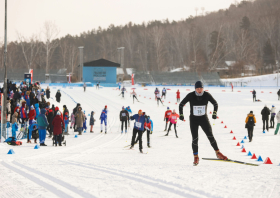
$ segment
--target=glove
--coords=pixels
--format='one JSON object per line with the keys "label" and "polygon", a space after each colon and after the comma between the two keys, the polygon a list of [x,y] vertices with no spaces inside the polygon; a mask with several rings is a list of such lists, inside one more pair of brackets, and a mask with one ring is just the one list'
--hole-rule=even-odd
{"label": "glove", "polygon": [[152,132],[154,131],[150,131],[150,134],[154,133]]}
{"label": "glove", "polygon": [[215,110],[212,115],[212,119],[216,119],[217,117],[216,113],[217,115],[217,112]]}
{"label": "glove", "polygon": [[184,121],[184,116],[185,115],[181,114],[179,119],[183,121]]}
{"label": "glove", "polygon": [[134,117],[130,116],[130,120],[131,119]]}

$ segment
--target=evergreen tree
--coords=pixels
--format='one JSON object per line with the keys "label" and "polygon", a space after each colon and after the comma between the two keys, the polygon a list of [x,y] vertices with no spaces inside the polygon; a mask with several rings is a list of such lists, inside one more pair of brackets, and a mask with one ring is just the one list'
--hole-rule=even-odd
{"label": "evergreen tree", "polygon": [[242,19],[242,21],[240,23],[240,28],[244,30],[248,30],[250,27],[250,21],[248,17],[246,16],[245,15]]}
{"label": "evergreen tree", "polygon": [[263,61],[265,65],[275,65],[276,63],[275,59],[275,55],[273,47],[272,47],[270,39],[268,39],[264,47],[263,48]]}

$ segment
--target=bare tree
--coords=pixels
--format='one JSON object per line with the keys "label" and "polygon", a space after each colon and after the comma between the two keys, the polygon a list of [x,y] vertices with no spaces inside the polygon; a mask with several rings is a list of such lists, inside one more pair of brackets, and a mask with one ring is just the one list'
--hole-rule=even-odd
{"label": "bare tree", "polygon": [[28,70],[31,69],[36,58],[36,57],[39,52],[41,48],[41,46],[39,40],[39,36],[35,34],[34,34],[29,38],[24,37],[21,33],[17,32],[17,37],[19,41],[20,47],[21,45],[22,52],[24,56],[25,61],[27,65]]}
{"label": "bare tree", "polygon": [[58,38],[57,37],[59,33],[59,30],[54,22],[48,21],[47,20],[44,24],[43,30],[44,40],[44,47],[46,55],[46,73],[49,73],[49,64],[53,54],[53,52],[58,45],[59,45],[59,41],[54,39]]}
{"label": "bare tree", "polygon": [[164,61],[165,52],[164,35],[164,31],[162,27],[156,26],[154,27],[152,27],[150,33],[151,39],[153,43],[155,50],[155,59],[157,67],[158,70],[160,71],[162,69]]}
{"label": "bare tree", "polygon": [[68,61],[69,59],[69,65],[71,70],[72,76],[74,72],[74,68],[77,64],[78,50],[78,48],[74,45],[70,45],[69,48],[69,57]]}

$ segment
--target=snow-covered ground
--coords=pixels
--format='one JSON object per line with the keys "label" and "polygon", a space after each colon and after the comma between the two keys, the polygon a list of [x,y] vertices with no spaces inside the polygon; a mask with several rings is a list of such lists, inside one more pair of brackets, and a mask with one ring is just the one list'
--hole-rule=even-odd
{"label": "snow-covered ground", "polygon": [[[260,113],[265,104],[269,107],[275,105],[278,113],[280,107],[275,88],[267,88],[257,89],[257,98],[263,102],[252,103],[251,88],[236,88],[232,93],[229,88],[221,88],[205,87],[219,103],[218,118],[215,122],[209,117],[212,124],[214,134],[221,152],[232,159],[259,164],[261,166],[249,166],[224,162],[205,161],[200,158],[215,158],[215,154],[207,138],[201,129],[199,129],[199,152],[200,162],[198,166],[193,166],[193,157],[191,145],[192,139],[190,131],[188,118],[189,112],[189,103],[185,107],[184,112],[186,119],[185,123],[180,121],[177,128],[179,139],[175,138],[174,129],[170,132],[168,137],[163,137],[165,124],[163,120],[165,111],[167,106],[178,111],[175,92],[180,89],[182,98],[195,88],[192,87],[168,87],[167,97],[164,101],[165,106],[157,106],[153,94],[155,87],[137,87],[136,91],[141,102],[133,104],[131,96],[127,92],[125,99],[120,99],[119,92],[113,88],[103,88],[99,90],[88,88],[85,94],[81,88],[62,88],[62,102],[58,105],[53,99],[49,100],[61,109],[65,103],[71,112],[76,105],[75,101],[81,103],[83,110],[86,110],[86,115],[92,111],[96,112],[95,117],[97,121],[92,135],[89,131],[75,139],[73,130],[69,130],[71,135],[66,137],[67,147],[53,147],[50,139],[46,140],[47,147],[42,147],[38,150],[34,149],[35,144],[27,144],[25,139],[22,146],[13,147],[3,143],[0,144],[0,197],[129,197],[233,197],[280,197],[280,156],[279,152],[280,144],[280,135],[275,136],[273,129],[266,133],[262,133],[262,122]],[[140,108],[149,115],[154,123],[154,131],[151,137],[151,148],[147,148],[146,132],[143,136],[144,151],[149,153],[140,155],[137,144],[134,150],[126,150],[124,147],[130,144],[132,133],[132,126],[127,135],[120,133],[119,113],[122,106],[131,106],[133,113],[137,113]],[[241,153],[241,146],[236,146],[247,134],[245,127],[245,119],[250,110],[254,111],[257,120],[253,140],[250,144],[246,138],[244,145],[247,153]],[[108,105],[109,112],[108,117],[109,126],[107,135],[100,133],[99,116],[104,105]],[[261,156],[264,161],[269,156],[273,164],[267,165],[252,159],[246,155],[249,151]],[[11,147],[15,151],[15,155],[6,155]],[[208,112],[213,111],[213,105],[209,103]],[[56,90],[52,88],[51,95],[54,99]],[[237,140],[232,140],[235,135]]]}

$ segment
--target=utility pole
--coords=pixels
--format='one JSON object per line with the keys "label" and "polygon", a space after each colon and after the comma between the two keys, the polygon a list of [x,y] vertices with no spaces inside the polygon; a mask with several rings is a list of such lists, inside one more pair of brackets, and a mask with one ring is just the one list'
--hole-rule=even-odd
{"label": "utility pole", "polygon": [[79,77],[79,81],[81,81],[82,83],[83,79],[83,48],[85,47],[82,46],[77,48],[79,48],[80,55],[79,53],[80,58],[79,56],[80,60],[80,64]]}
{"label": "utility pole", "polygon": [[6,65],[7,57],[7,0],[5,0],[5,18],[4,35],[4,66],[5,70],[4,75],[4,81],[3,98],[1,98],[2,102],[1,117],[1,124],[0,139],[0,143],[1,141],[2,136],[1,131],[5,136],[6,134],[6,112],[7,94],[7,63]]}

